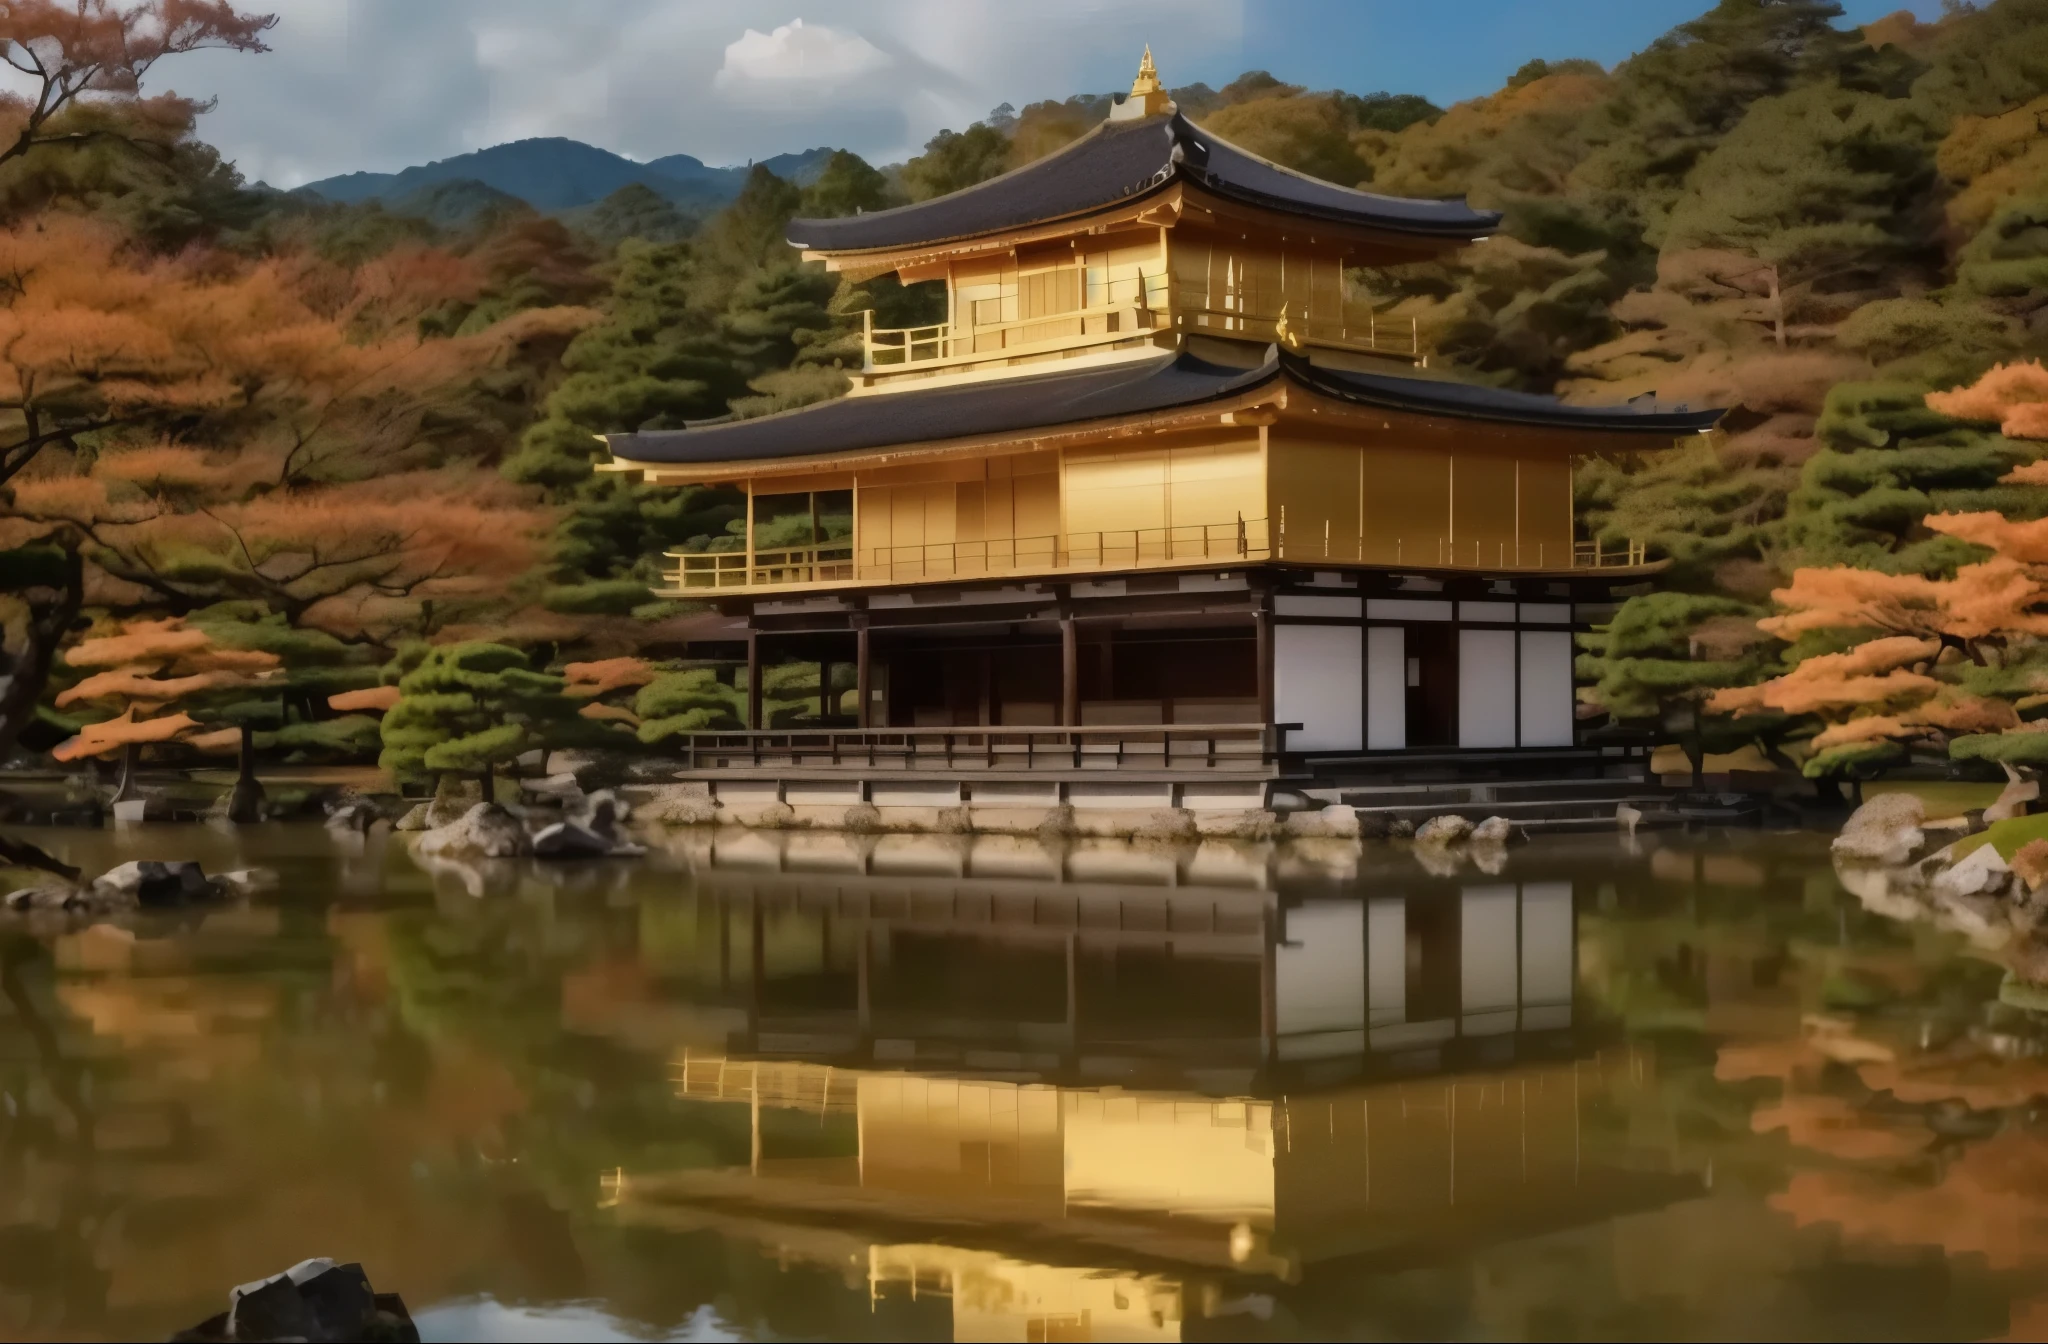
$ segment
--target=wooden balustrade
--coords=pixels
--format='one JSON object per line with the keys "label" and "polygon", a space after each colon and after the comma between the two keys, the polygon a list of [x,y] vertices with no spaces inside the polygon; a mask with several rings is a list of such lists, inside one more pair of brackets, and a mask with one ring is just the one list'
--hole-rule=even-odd
{"label": "wooden balustrade", "polygon": [[797,728],[695,732],[679,739],[687,769],[822,769],[914,771],[924,769],[943,772],[964,769],[1026,771],[1123,770],[1263,772],[1284,751],[1288,724],[1204,724],[1076,727],[983,726],[863,729]]}
{"label": "wooden balustrade", "polygon": [[[1356,352],[1420,359],[1424,354],[1416,319],[1383,316],[1369,310],[1347,315],[1336,322],[1286,315],[1287,333],[1307,345]],[[1196,333],[1258,338],[1274,342],[1281,338],[1279,315],[1178,304],[1173,313],[1175,329]]]}
{"label": "wooden balustrade", "polygon": [[670,552],[674,593],[715,589],[776,589],[835,583],[872,583],[1058,572],[1135,569],[1195,561],[1277,559],[1509,571],[1631,568],[1649,563],[1644,542],[1520,542],[1507,538],[1455,538],[1440,536],[1333,536],[1326,524],[1289,532],[1283,516],[1275,520],[1237,519],[1233,522],[863,548],[848,540],[754,551]]}

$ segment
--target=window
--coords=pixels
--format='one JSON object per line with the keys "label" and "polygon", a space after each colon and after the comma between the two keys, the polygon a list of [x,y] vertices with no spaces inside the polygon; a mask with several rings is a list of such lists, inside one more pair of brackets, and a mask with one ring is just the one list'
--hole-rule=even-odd
{"label": "window", "polygon": [[753,500],[753,549],[760,551],[807,546],[851,540],[853,532],[853,491],[847,490],[758,495]]}

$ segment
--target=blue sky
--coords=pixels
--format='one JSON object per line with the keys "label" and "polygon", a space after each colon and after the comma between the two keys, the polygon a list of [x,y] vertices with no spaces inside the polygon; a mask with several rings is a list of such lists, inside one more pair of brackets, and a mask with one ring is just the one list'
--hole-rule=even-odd
{"label": "blue sky", "polygon": [[[1611,66],[1709,5],[1712,0],[241,0],[279,13],[268,55],[201,52],[163,64],[151,87],[216,99],[201,131],[250,177],[287,187],[350,170],[390,171],[529,136],[569,136],[642,160],[683,152],[723,165],[821,145],[850,148],[879,163],[901,161],[941,128],[962,128],[996,106],[1126,87],[1148,41],[1169,84],[1223,83],[1254,67],[1311,87],[1419,92],[1443,104],[1491,91],[1528,58],[1589,57]],[[1898,0],[1846,0],[1851,23],[1898,9]],[[1940,0],[1912,0],[1922,17],[1936,16]]]}
{"label": "blue sky", "polygon": [[[1237,59],[1248,68],[1268,68],[1292,82],[1364,92],[1383,87],[1396,92],[1419,92],[1442,104],[1490,92],[1527,59],[1585,57],[1612,66],[1708,7],[1708,0],[1421,0],[1411,4],[1376,0],[1248,0],[1244,42]],[[1925,20],[1939,17],[1939,0],[1845,0],[1845,20],[1859,24],[1907,8]]]}

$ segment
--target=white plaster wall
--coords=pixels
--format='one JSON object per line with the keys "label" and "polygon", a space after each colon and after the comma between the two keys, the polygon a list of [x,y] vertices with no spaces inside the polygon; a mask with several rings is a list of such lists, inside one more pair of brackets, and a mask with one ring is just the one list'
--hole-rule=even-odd
{"label": "white plaster wall", "polygon": [[1520,742],[1525,747],[1556,747],[1574,744],[1573,641],[1568,631],[1524,631],[1520,633]]}
{"label": "white plaster wall", "polygon": [[1363,745],[1362,676],[1362,642],[1359,628],[1340,626],[1275,625],[1274,630],[1274,697],[1276,722],[1303,724],[1303,729],[1289,734],[1286,743],[1291,750],[1357,750]]}
{"label": "white plaster wall", "polygon": [[1459,631],[1459,747],[1464,748],[1513,747],[1516,743],[1516,631],[1467,629]]}

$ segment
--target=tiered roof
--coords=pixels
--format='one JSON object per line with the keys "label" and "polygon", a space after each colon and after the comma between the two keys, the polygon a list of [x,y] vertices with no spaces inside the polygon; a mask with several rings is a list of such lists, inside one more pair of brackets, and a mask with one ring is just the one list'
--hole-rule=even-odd
{"label": "tiered roof", "polygon": [[1110,119],[1065,148],[1021,168],[949,195],[894,209],[838,218],[792,220],[787,234],[790,244],[819,254],[870,251],[956,242],[1075,217],[1161,193],[1178,183],[1191,183],[1225,199],[1307,219],[1429,239],[1475,240],[1493,234],[1502,218],[1498,212],[1472,209],[1461,199],[1431,200],[1394,197],[1337,186],[1288,169],[1232,145],[1170,110],[1131,120]]}
{"label": "tiered roof", "polygon": [[1617,406],[1576,406],[1550,397],[1425,378],[1370,374],[1319,367],[1277,346],[1270,346],[1263,363],[1250,369],[1219,364],[1184,351],[1152,358],[1057,372],[853,397],[752,419],[702,425],[691,429],[606,435],[613,456],[628,465],[747,462],[818,457],[1102,422],[1199,406],[1285,382],[1338,401],[1384,410],[1529,427],[1630,434],[1662,438],[1712,429],[1722,411],[1671,409],[1644,402]]}

